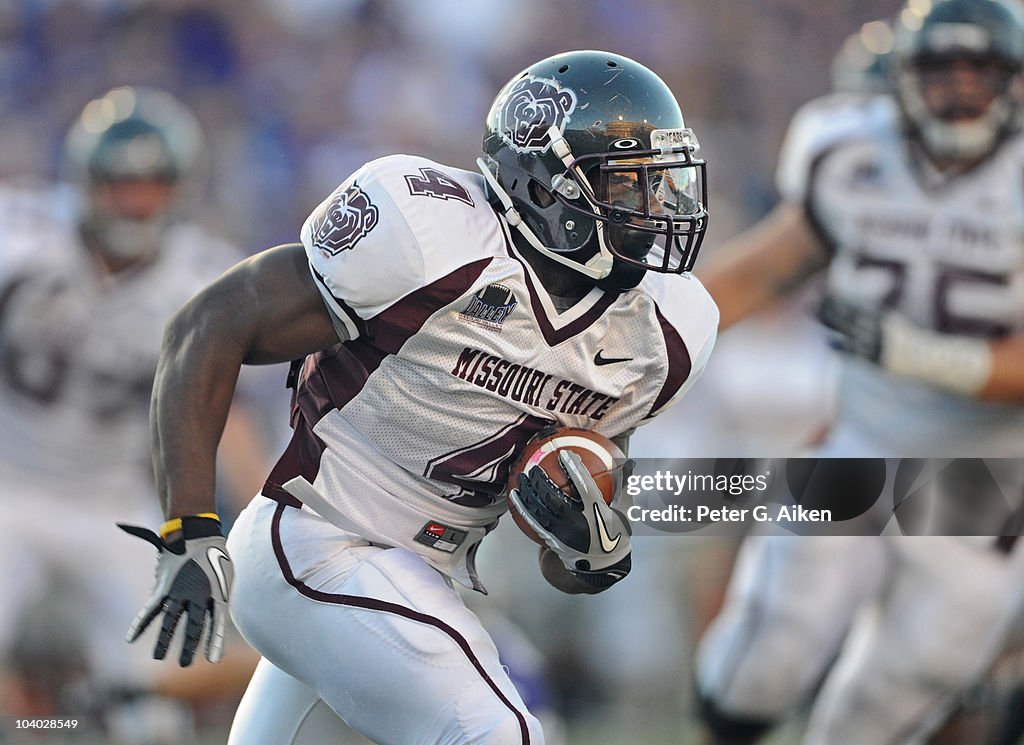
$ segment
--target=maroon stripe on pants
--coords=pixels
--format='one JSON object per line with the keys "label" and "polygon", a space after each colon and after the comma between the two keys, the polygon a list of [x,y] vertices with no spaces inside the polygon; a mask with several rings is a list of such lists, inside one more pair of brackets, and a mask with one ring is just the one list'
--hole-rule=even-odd
{"label": "maroon stripe on pants", "polygon": [[292,586],[301,594],[316,601],[390,613],[421,623],[435,627],[449,636],[462,650],[470,662],[498,698],[516,717],[519,724],[523,745],[530,745],[528,726],[524,715],[514,705],[500,689],[477,658],[468,641],[455,629],[436,617],[416,611],[397,604],[376,599],[351,595],[327,593],[310,588],[294,576],[284,552],[280,531],[280,522],[287,505],[279,504],[275,511],[272,523],[272,545],[284,578]]}

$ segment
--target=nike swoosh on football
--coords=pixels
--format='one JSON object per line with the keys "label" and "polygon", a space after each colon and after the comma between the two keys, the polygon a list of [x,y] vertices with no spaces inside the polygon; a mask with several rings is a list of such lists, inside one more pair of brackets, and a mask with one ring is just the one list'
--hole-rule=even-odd
{"label": "nike swoosh on football", "polygon": [[599,366],[623,362],[630,361],[634,358],[611,358],[603,356],[603,349],[595,353],[594,364]]}
{"label": "nike swoosh on football", "polygon": [[598,529],[599,538],[602,550],[606,553],[610,553],[615,550],[621,538],[621,531],[613,540],[610,536],[600,511],[596,502],[593,506],[594,514]]}
{"label": "nike swoosh on football", "polygon": [[227,601],[228,597],[228,588],[226,579],[221,562],[225,560],[230,561],[230,558],[221,549],[212,546],[207,549],[207,558],[216,576],[222,595]]}

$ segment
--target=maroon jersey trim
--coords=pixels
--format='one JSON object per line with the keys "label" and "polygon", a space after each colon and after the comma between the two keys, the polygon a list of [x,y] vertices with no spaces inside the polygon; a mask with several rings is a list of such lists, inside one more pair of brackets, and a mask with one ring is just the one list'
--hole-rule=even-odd
{"label": "maroon jersey trim", "polygon": [[271,537],[274,552],[285,581],[302,595],[318,602],[365,609],[371,611],[390,613],[420,623],[434,627],[450,637],[462,651],[470,663],[504,706],[514,714],[519,725],[522,745],[530,745],[529,729],[525,716],[508,698],[480,662],[468,640],[454,628],[437,617],[417,611],[398,604],[369,597],[342,594],[328,593],[311,588],[295,577],[284,551],[280,528],[281,517],[287,505],[278,504],[272,520]]}
{"label": "maroon jersey trim", "polygon": [[262,492],[269,497],[284,499],[283,484],[300,475],[313,484],[325,445],[313,432],[313,428],[330,411],[342,408],[360,392],[370,377],[389,354],[396,354],[408,339],[418,332],[429,317],[464,294],[473,284],[492,259],[486,258],[461,267],[435,282],[411,293],[368,321],[360,321],[360,337],[307,356],[300,372],[293,399],[291,421],[294,431],[291,441],[273,469]]}
{"label": "maroon jersey trim", "polygon": [[408,339],[418,332],[434,313],[458,299],[473,285],[491,261],[491,256],[462,266],[443,277],[409,294],[366,322],[367,336],[374,346],[386,353],[396,354]]}
{"label": "maroon jersey trim", "polygon": [[653,405],[645,418],[651,417],[663,407],[678,391],[690,376],[692,369],[692,360],[684,340],[672,325],[668,322],[659,309],[655,305],[655,311],[657,319],[661,328],[668,360],[668,368],[665,381]]}
{"label": "maroon jersey trim", "polygon": [[556,328],[547,315],[532,277],[524,259],[520,257],[515,250],[507,232],[503,228],[502,232],[507,255],[521,264],[534,317],[548,346],[553,347],[581,333],[591,326],[611,305],[620,296],[616,293],[606,292],[584,313],[564,327]]}
{"label": "maroon jersey trim", "polygon": [[303,416],[299,415],[293,421],[294,430],[290,441],[269,475],[262,489],[262,494],[279,502],[293,506],[301,506],[301,502],[284,489],[283,485],[298,476],[305,478],[309,483],[313,483],[319,470],[321,457],[325,449],[325,444],[314,432]]}

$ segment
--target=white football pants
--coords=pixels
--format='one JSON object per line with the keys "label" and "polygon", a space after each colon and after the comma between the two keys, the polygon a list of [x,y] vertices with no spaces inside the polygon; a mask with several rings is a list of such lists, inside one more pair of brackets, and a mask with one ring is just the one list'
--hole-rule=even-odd
{"label": "white football pants", "polygon": [[334,742],[344,730],[319,701],[323,702],[354,729],[380,745],[543,745],[539,723],[527,710],[499,661],[495,646],[481,624],[442,575],[405,548],[382,548],[337,528],[309,510],[285,506],[259,495],[241,514],[230,531],[228,545],[236,569],[231,601],[232,618],[243,636],[264,658],[236,715],[228,745],[298,745]]}
{"label": "white football pants", "polygon": [[743,543],[724,608],[699,645],[697,677],[700,690],[728,714],[771,720],[783,718],[809,694],[838,653],[838,659],[813,705],[805,745],[887,745],[906,742],[928,723],[941,724],[940,714],[964,688],[977,680],[993,661],[1018,614],[1024,592],[1024,545],[1008,555],[977,541],[948,537],[863,536],[855,537],[754,536]]}

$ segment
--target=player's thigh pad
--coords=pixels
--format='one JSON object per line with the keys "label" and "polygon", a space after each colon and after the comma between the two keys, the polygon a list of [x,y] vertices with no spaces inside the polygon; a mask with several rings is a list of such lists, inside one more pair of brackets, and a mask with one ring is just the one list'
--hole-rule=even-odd
{"label": "player's thigh pad", "polygon": [[475,743],[511,745],[542,743],[539,724],[529,713],[501,665],[494,644],[478,620],[440,574],[406,549],[377,547],[324,521],[317,515],[259,497],[238,517],[228,542],[236,568],[232,616],[242,635],[277,667],[310,687],[353,727],[378,743]]}
{"label": "player's thigh pad", "polygon": [[275,743],[281,745],[321,745],[325,743],[347,743],[357,740],[362,741],[328,706],[312,689],[274,666],[262,658],[239,705],[227,745],[255,745]]}
{"label": "player's thigh pad", "polygon": [[741,547],[722,611],[708,629],[698,646],[696,675],[699,692],[725,714],[773,720],[797,705],[816,683],[835,654],[861,602],[878,590],[884,562],[884,548],[877,537],[803,536],[750,536]]}
{"label": "player's thigh pad", "polygon": [[1012,623],[1018,616],[1024,589],[1024,553],[1000,554],[984,542],[953,537],[911,537],[895,536],[886,538],[892,548],[893,573],[875,614],[864,617],[855,629],[834,672],[813,709],[806,742],[815,745],[838,742],[850,745],[863,745],[899,741],[929,722],[939,723],[942,711],[951,705],[957,693],[980,677],[999,651]]}

